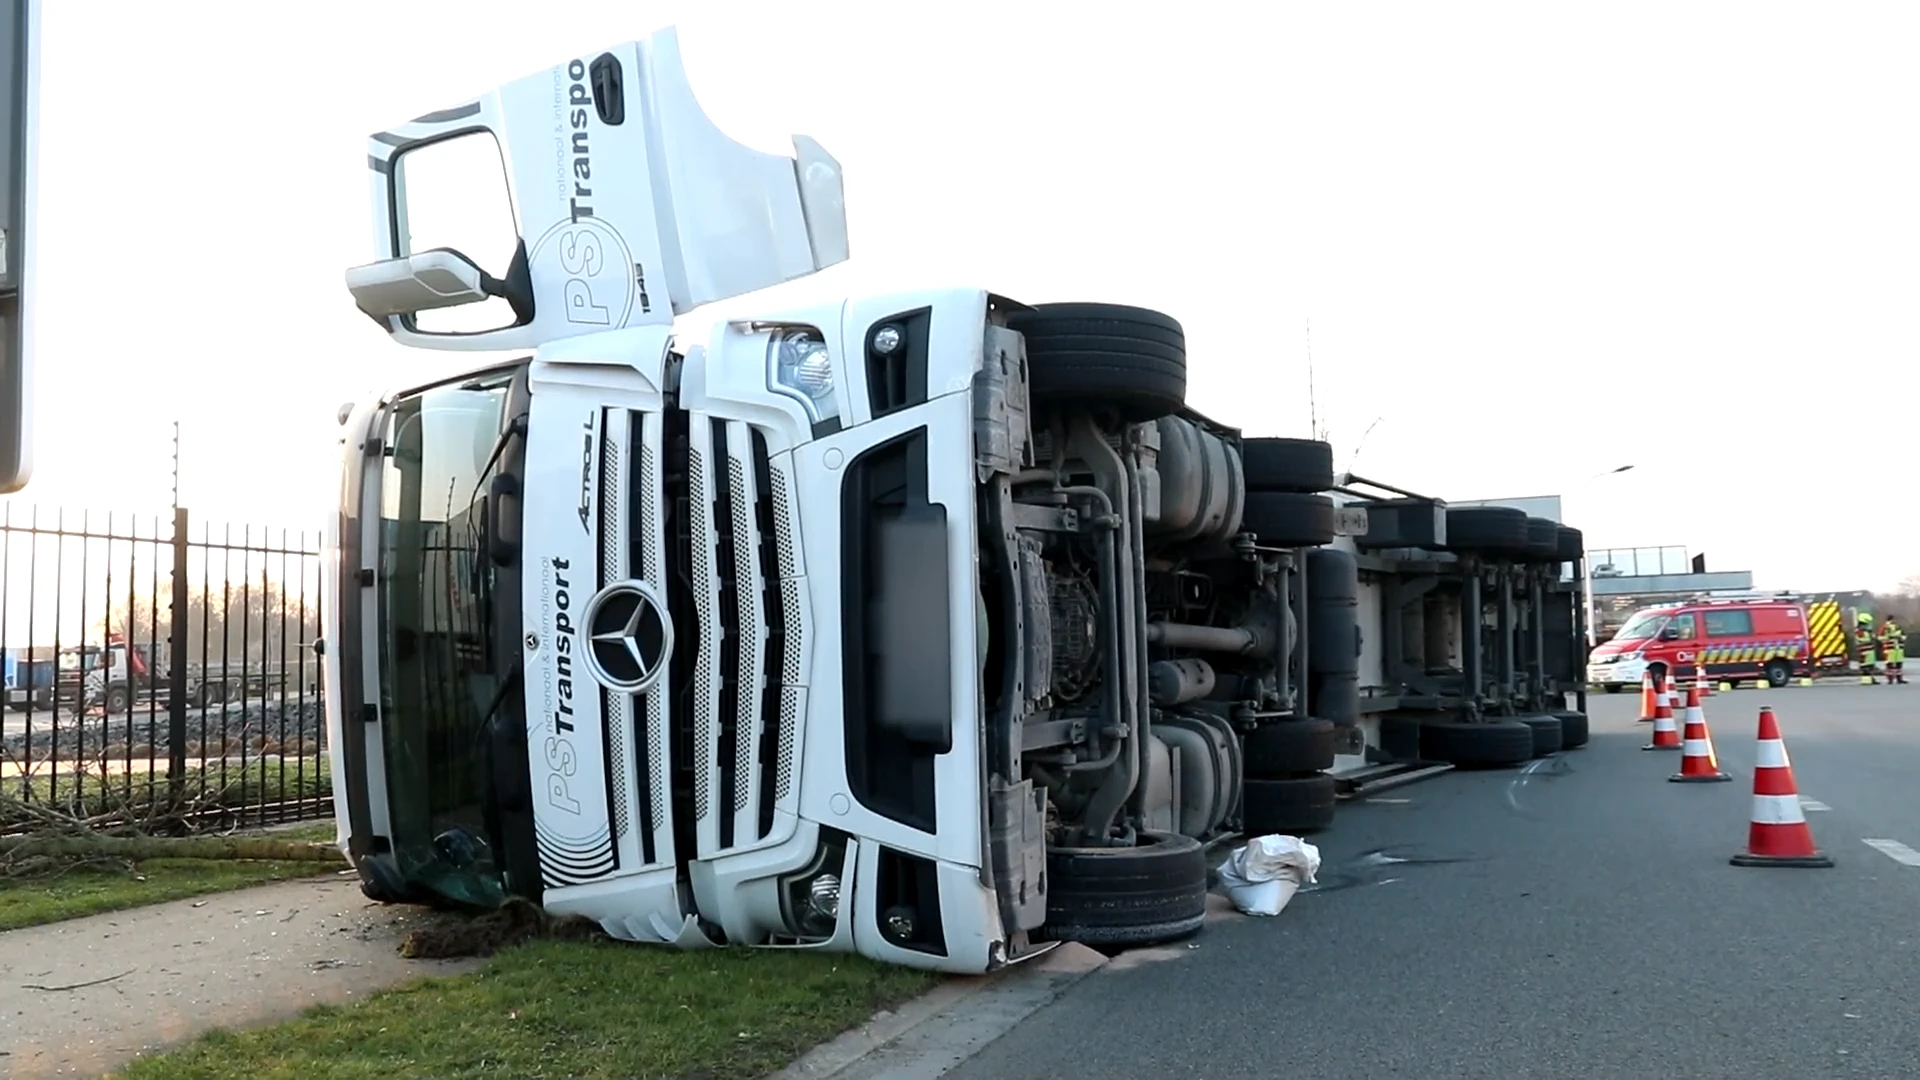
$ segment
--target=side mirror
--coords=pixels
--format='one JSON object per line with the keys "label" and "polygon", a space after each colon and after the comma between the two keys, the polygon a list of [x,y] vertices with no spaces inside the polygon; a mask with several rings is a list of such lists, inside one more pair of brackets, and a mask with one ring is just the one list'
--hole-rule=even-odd
{"label": "side mirror", "polygon": [[347,287],[360,310],[384,325],[388,317],[412,315],[424,311],[484,302],[489,296],[490,277],[465,256],[452,250],[438,249],[350,268],[345,275]]}
{"label": "side mirror", "polygon": [[1661,630],[1658,636],[1661,641],[1674,641],[1679,640],[1680,636],[1679,629],[1672,627],[1666,627]]}

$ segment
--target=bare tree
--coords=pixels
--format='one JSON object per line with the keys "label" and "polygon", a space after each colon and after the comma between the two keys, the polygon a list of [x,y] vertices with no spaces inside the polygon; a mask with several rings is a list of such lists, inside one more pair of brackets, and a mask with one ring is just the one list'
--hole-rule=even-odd
{"label": "bare tree", "polygon": [[1910,633],[1920,627],[1920,573],[1903,578],[1895,594],[1875,596],[1875,613],[1882,617],[1891,617]]}
{"label": "bare tree", "polygon": [[[202,590],[197,584],[187,602],[187,661],[216,665],[225,662],[277,663],[296,662],[301,649],[309,648],[320,633],[320,614],[315,596],[285,591],[279,583],[258,580],[216,583]],[[135,643],[168,642],[171,632],[170,591],[166,578],[162,578],[157,612],[150,597],[135,594],[131,606],[124,597],[113,604],[111,612],[94,623],[88,644],[97,644],[114,632]]]}

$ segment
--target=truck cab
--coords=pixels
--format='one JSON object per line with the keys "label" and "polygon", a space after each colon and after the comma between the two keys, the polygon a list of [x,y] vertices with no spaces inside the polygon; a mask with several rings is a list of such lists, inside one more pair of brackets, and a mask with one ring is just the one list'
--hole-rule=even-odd
{"label": "truck cab", "polygon": [[[1511,714],[1560,707],[1581,625],[1559,567],[1582,556],[1578,533],[1513,511],[1382,504],[1376,530],[1360,496],[1335,497],[1331,447],[1313,440],[1250,437],[1187,406],[1185,333],[1169,314],[1109,303],[1028,304],[973,286],[779,304],[760,292],[847,259],[840,165],[803,135],[788,158],[737,145],[699,111],[670,30],[545,70],[372,136],[367,149],[376,259],[345,274],[356,307],[403,346],[494,354],[483,363],[342,408],[342,480],[330,529],[324,696],[341,844],[374,899],[485,908],[512,896],[592,919],[617,939],[690,948],[730,945],[837,950],[936,971],[986,972],[1071,940],[1109,947],[1171,941],[1199,931],[1206,913],[1206,843],[1237,833],[1310,833],[1333,818],[1336,760],[1379,771],[1385,727],[1474,764],[1516,764],[1562,741],[1555,716]],[[514,234],[491,259],[425,237],[418,152],[470,138],[506,180]],[[678,333],[674,318],[729,301],[700,332]]]}
{"label": "truck cab", "polygon": [[0,656],[4,665],[4,682],[7,704],[16,711],[26,712],[46,710],[53,706],[55,699],[56,661],[45,659],[35,659],[20,650],[5,650]]}
{"label": "truck cab", "polygon": [[[574,60],[374,136],[368,149],[378,260],[346,273],[355,304],[402,345],[526,353],[344,409],[345,471],[334,528],[325,694],[342,837],[369,896],[483,907],[512,894],[593,918],[616,938],[696,947],[726,943],[847,950],[917,967],[980,972],[1036,954],[1060,939],[1146,943],[1199,930],[1207,891],[1201,841],[1240,823],[1242,729],[1305,711],[1307,685],[1284,581],[1300,568],[1290,548],[1332,539],[1332,502],[1319,496],[1264,510],[1268,542],[1242,526],[1247,493],[1239,432],[1186,409],[1184,337],[1174,318],[1104,303],[1027,306],[977,287],[859,297],[725,318],[694,339],[675,334],[673,316],[817,271],[848,257],[839,164],[801,135],[791,159],[748,150],[714,128],[694,102],[671,30]],[[482,267],[458,250],[413,243],[408,154],[465,135],[501,147],[518,239],[504,265]],[[483,329],[431,330],[422,315],[495,300],[502,322]],[[1313,728],[1302,773],[1334,753],[1328,725]],[[1144,875],[1148,891],[1116,906],[1113,891]],[[1279,805],[1263,827],[1312,826]],[[1331,782],[1305,813],[1332,813]]]}

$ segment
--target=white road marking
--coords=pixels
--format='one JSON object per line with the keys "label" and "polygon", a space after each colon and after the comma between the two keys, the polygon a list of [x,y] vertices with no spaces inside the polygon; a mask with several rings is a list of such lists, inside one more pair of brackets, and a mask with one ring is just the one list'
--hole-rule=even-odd
{"label": "white road marking", "polygon": [[1821,801],[1802,797],[1800,797],[1800,804],[1803,810],[1809,812],[1831,811],[1831,807]]}
{"label": "white road marking", "polygon": [[1898,862],[1911,867],[1920,867],[1920,852],[1898,841],[1887,839],[1865,838],[1863,842]]}
{"label": "white road marking", "polygon": [[1532,775],[1540,768],[1549,764],[1549,758],[1540,758],[1530,761],[1509,784],[1506,790],[1506,800],[1516,812],[1526,813],[1518,798],[1518,794],[1528,783]]}

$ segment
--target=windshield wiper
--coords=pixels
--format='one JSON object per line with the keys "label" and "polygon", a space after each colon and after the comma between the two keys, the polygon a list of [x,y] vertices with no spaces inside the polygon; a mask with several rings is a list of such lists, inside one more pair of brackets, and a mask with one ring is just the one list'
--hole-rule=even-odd
{"label": "windshield wiper", "polygon": [[[492,724],[501,707],[513,693],[517,692],[522,681],[522,660],[518,656],[496,688],[473,732],[475,742],[481,743],[488,774],[488,794],[482,801],[482,818],[492,850],[506,851],[504,828],[495,784],[498,764],[496,757],[498,741],[491,734]],[[442,849],[437,853],[450,862],[463,856],[464,852],[457,849]]]}
{"label": "windshield wiper", "polygon": [[475,733],[476,738],[484,736],[491,723],[501,706],[511,694],[518,690],[521,680],[523,668],[522,658],[516,657],[514,661],[496,687],[495,691],[482,712]]}
{"label": "windshield wiper", "polygon": [[512,439],[526,436],[529,416],[524,412],[515,416],[500,433],[477,479],[469,499],[469,506],[478,498],[481,486],[485,484],[488,490],[482,521],[487,559],[497,567],[506,568],[516,564],[519,554],[518,537],[506,538],[502,526],[505,516],[500,509],[505,502],[518,499],[521,490],[518,480],[509,474],[501,473],[488,479]]}
{"label": "windshield wiper", "polygon": [[511,439],[524,436],[527,430],[528,414],[523,412],[515,416],[499,434],[481,471],[474,487],[473,495],[477,495],[479,488],[488,474],[497,464]]}

